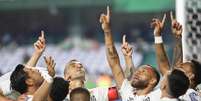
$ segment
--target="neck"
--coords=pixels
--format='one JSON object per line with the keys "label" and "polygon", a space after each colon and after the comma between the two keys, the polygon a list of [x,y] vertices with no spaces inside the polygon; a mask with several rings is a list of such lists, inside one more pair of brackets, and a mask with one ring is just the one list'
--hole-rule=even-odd
{"label": "neck", "polygon": [[195,91],[197,84],[196,86],[194,82],[191,82],[191,84],[189,88],[194,89]]}
{"label": "neck", "polygon": [[82,80],[77,79],[75,80],[70,81],[70,87],[69,85],[70,90],[75,89],[73,88],[84,87],[84,81]]}
{"label": "neck", "polygon": [[52,101],[52,100],[49,94],[47,100],[48,101]]}
{"label": "neck", "polygon": [[174,98],[169,94],[168,93],[168,92],[164,90],[161,91],[162,95],[161,93],[161,98]]}
{"label": "neck", "polygon": [[34,87],[29,87],[26,93],[28,95],[32,95],[36,92],[37,88],[37,87],[32,86]]}
{"label": "neck", "polygon": [[136,89],[136,95],[146,95],[152,91],[153,89],[153,87],[147,87],[143,89]]}

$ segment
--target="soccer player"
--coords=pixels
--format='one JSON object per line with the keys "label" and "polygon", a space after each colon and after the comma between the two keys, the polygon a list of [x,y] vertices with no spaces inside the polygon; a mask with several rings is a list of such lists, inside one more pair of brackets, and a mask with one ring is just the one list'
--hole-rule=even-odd
{"label": "soccer player", "polygon": [[[182,27],[174,18],[172,12],[170,13],[171,21],[171,27],[174,37],[175,35],[176,41],[176,46],[174,50],[174,57],[173,62],[172,69],[182,69],[188,77],[190,81],[190,85],[189,88],[184,96],[181,97],[181,99],[189,101],[194,101],[195,99],[199,101],[200,99],[198,92],[195,91],[195,87],[200,83],[201,83],[201,73],[200,75],[201,69],[201,64],[194,60],[186,62],[183,63],[182,58],[182,44],[181,40],[182,34]],[[165,21],[166,15],[165,15],[162,21],[162,22],[158,19],[153,19],[152,24],[151,22],[152,27],[154,27],[155,45],[156,51],[157,63],[160,71],[162,75],[164,75],[171,69],[163,44],[161,33],[163,29]]]}
{"label": "soccer player", "polygon": [[117,85],[118,89],[120,89],[120,94],[122,98],[123,101],[140,101],[150,99],[146,95],[150,93],[157,84],[160,76],[158,74],[152,67],[148,65],[144,65],[134,72],[134,73],[131,79],[131,82],[128,81],[124,75],[124,74],[121,67],[118,54],[117,53],[112,37],[112,34],[110,26],[110,11],[108,6],[107,8],[107,14],[101,14],[100,19],[101,26],[104,32],[105,37],[106,53],[108,62],[113,74],[115,80]]}

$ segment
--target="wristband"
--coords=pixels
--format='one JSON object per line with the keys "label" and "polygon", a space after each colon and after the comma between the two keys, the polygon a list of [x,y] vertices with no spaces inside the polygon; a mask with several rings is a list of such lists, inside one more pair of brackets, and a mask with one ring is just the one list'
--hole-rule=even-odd
{"label": "wristband", "polygon": [[155,44],[158,44],[163,43],[162,37],[160,36],[155,36],[154,38],[155,40]]}

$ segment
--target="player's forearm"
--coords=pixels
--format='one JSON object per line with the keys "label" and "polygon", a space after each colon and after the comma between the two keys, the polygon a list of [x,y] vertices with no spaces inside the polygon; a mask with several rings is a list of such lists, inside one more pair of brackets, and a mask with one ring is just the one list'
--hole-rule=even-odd
{"label": "player's forearm", "polygon": [[31,101],[46,101],[51,88],[51,86],[52,84],[47,82],[47,81],[44,80],[41,86],[40,85],[40,89],[39,87],[38,90],[34,93],[33,98],[33,100]]}
{"label": "player's forearm", "polygon": [[39,59],[42,54],[42,52],[34,52],[29,60],[28,59],[27,65],[35,67]]}
{"label": "player's forearm", "polygon": [[114,78],[116,82],[118,88],[121,88],[121,86],[125,77],[124,76],[123,71],[120,64],[119,57],[115,55],[111,55],[111,52],[107,52],[107,59],[112,72]]}
{"label": "player's forearm", "polygon": [[104,32],[105,38],[105,42],[106,46],[114,46],[113,37],[112,38],[112,33],[111,29],[105,29]]}
{"label": "player's forearm", "polygon": [[181,37],[180,39],[176,39],[176,44],[174,48],[173,59],[173,67],[176,68],[179,63],[180,65],[183,61],[182,62],[183,58],[183,53],[182,48],[182,44]]}
{"label": "player's forearm", "polygon": [[125,77],[127,78],[131,77],[131,76],[135,70],[134,64],[132,60],[132,56],[124,56],[126,65],[126,68],[124,72]]}
{"label": "player's forearm", "polygon": [[167,55],[164,48],[163,43],[159,43],[161,44],[155,44],[156,54],[157,62],[159,69],[163,76],[168,70],[169,72],[170,67]]}
{"label": "player's forearm", "polygon": [[165,53],[165,49],[163,43],[162,37],[161,34],[162,36],[161,32],[163,31],[166,18],[166,14],[165,13],[162,20],[156,18],[152,19],[152,21],[151,25],[154,29],[153,34],[154,32],[154,38],[156,57],[157,63],[160,71],[162,75],[166,74],[166,72],[168,72],[170,67],[166,52]]}
{"label": "player's forearm", "polygon": [[[118,53],[117,52],[113,41],[111,29],[109,27],[108,29],[104,29],[105,39],[106,52],[107,56],[108,59],[110,64],[113,65],[120,64],[119,59]],[[116,64],[111,64],[110,61],[114,61],[112,62]]]}
{"label": "player's forearm", "polygon": [[110,65],[113,66],[120,65],[120,62],[119,57],[116,50],[115,46],[111,45],[106,45],[106,50],[107,58],[109,62]]}
{"label": "player's forearm", "polygon": [[120,89],[125,78],[123,73],[122,69],[118,69],[116,68],[121,68],[121,66],[119,65],[114,66],[112,69],[111,67],[113,75],[113,76],[116,82],[117,88]]}
{"label": "player's forearm", "polygon": [[111,30],[109,31],[104,31],[105,33],[105,37],[106,53],[108,62],[112,71],[114,77],[116,81],[118,87],[120,88],[124,79],[124,77],[122,69],[120,65],[120,62],[118,54],[114,45],[112,37]]}
{"label": "player's forearm", "polygon": [[119,57],[116,50],[114,46],[106,46],[107,48],[106,49],[107,59],[113,74],[115,80],[117,84],[118,88],[120,88],[124,79],[124,76],[123,71],[120,65]]}
{"label": "player's forearm", "polygon": [[105,39],[106,50],[107,58],[108,60],[110,65],[113,67],[115,65],[120,65],[119,57],[116,49],[113,41],[111,30],[107,30],[106,32],[104,29]]}

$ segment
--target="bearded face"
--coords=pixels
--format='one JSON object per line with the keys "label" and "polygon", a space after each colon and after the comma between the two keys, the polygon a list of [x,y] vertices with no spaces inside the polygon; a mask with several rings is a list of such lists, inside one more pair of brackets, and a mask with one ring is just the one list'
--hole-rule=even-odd
{"label": "bearded face", "polygon": [[140,75],[133,75],[131,82],[131,85],[135,88],[139,88],[140,89],[144,88],[148,85],[148,81],[147,77]]}
{"label": "bearded face", "polygon": [[132,77],[131,81],[131,85],[135,88],[142,89],[147,87],[149,83],[153,76],[152,70],[151,72],[149,69],[145,68],[139,68],[139,69],[135,71]]}

